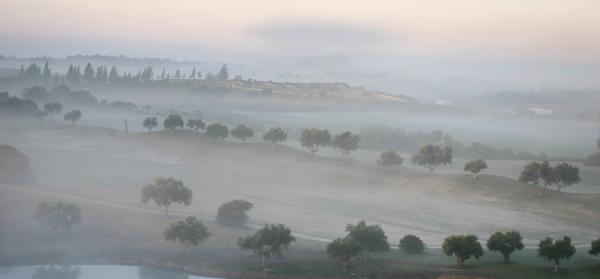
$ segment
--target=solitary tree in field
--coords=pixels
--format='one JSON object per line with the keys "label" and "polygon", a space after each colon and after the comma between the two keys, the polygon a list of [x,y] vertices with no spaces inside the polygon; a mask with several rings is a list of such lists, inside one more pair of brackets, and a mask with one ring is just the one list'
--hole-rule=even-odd
{"label": "solitary tree in field", "polygon": [[227,64],[223,64],[219,72],[217,77],[219,81],[227,81],[229,79],[229,75],[228,68]]}
{"label": "solitary tree in field", "polygon": [[421,147],[418,154],[413,155],[411,160],[413,164],[427,167],[432,172],[439,166],[448,164],[452,162],[452,148],[447,146],[442,146],[429,144]]}
{"label": "solitary tree in field", "polygon": [[146,204],[149,200],[153,200],[155,204],[160,207],[164,207],[164,212],[167,216],[169,208],[173,203],[183,204],[187,206],[191,204],[192,196],[192,191],[188,188],[184,186],[181,180],[177,180],[172,177],[167,178],[161,177],[155,178],[153,183],[143,186],[141,194],[141,201]]}
{"label": "solitary tree in field", "polygon": [[149,133],[151,133],[152,129],[154,129],[158,124],[157,118],[155,117],[148,117],[144,119],[143,126],[149,130]]}
{"label": "solitary tree in field", "polygon": [[171,114],[163,121],[163,125],[165,129],[174,130],[177,128],[183,128],[184,126],[184,120],[177,114]]}
{"label": "solitary tree in field", "polygon": [[483,255],[483,249],[476,236],[474,235],[454,235],[446,238],[443,243],[442,247],[445,254],[449,256],[453,255],[456,257],[457,265],[462,266],[465,260],[467,260],[473,257],[477,259]]}
{"label": "solitary tree in field", "polygon": [[290,229],[281,224],[265,224],[263,228],[259,229],[256,233],[238,239],[238,244],[242,250],[252,250],[256,255],[260,256],[263,268],[265,267],[265,259],[273,257],[282,257],[283,250],[289,248],[289,246],[295,239]]}
{"label": "solitary tree in field", "polygon": [[39,110],[34,113],[34,117],[40,121],[40,125],[42,123],[44,118],[48,116],[48,113],[44,111],[39,111]]}
{"label": "solitary tree in field", "polygon": [[254,130],[244,125],[238,125],[238,126],[231,130],[231,136],[237,139],[241,140],[245,143],[247,138],[251,138],[254,137]]}
{"label": "solitary tree in field", "polygon": [[333,259],[340,259],[342,263],[344,270],[346,270],[348,265],[349,261],[356,258],[357,260],[363,254],[364,250],[363,246],[359,242],[349,237],[344,238],[338,238],[333,241],[327,245],[326,250],[327,254]]}
{"label": "solitary tree in field", "polygon": [[313,154],[317,152],[320,146],[329,146],[331,143],[331,137],[327,129],[323,130],[313,128],[309,129],[304,129],[301,135],[300,141],[303,147],[308,148]]}
{"label": "solitary tree in field", "polygon": [[80,224],[82,220],[82,216],[80,208],[74,204],[70,203],[60,202],[41,202],[37,207],[34,213],[34,219],[39,220],[44,224],[50,227],[55,233],[60,229],[70,229],[72,225]]}
{"label": "solitary tree in field", "polygon": [[422,240],[418,237],[414,235],[408,234],[401,238],[399,245],[400,250],[408,254],[419,254],[423,252],[425,248],[425,246]]}
{"label": "solitary tree in field", "polygon": [[275,128],[270,128],[267,132],[263,134],[263,141],[267,141],[271,142],[271,146],[274,147],[278,142],[282,142],[287,140],[287,134],[282,128],[278,127],[273,127]]}
{"label": "solitary tree in field", "polygon": [[398,154],[394,151],[388,151],[386,152],[382,152],[379,157],[377,161],[378,164],[386,167],[391,170],[392,167],[397,166],[402,164],[404,159]]}
{"label": "solitary tree in field", "polygon": [[220,123],[215,123],[208,125],[205,132],[207,136],[215,140],[216,141],[222,140],[225,138],[229,135],[229,131],[227,127],[227,126],[219,124]]}
{"label": "solitary tree in field", "polygon": [[563,187],[572,186],[570,185],[576,184],[581,181],[579,174],[579,168],[571,165],[565,162],[559,164],[552,169],[552,174],[554,177],[554,182],[556,185],[559,193]]}
{"label": "solitary tree in field", "polygon": [[554,261],[554,271],[558,273],[560,262],[560,260],[564,259],[568,260],[574,255],[576,251],[575,247],[571,243],[571,239],[565,235],[562,239],[557,239],[555,242],[552,238],[548,237],[540,241],[538,248],[538,257],[544,258],[548,261]]}
{"label": "solitary tree in field", "polygon": [[181,220],[172,224],[165,230],[164,235],[165,240],[170,241],[174,241],[178,242],[182,244],[186,247],[186,252],[189,257],[191,246],[197,245],[206,238],[210,236],[210,234],[204,224],[192,216],[188,216],[185,220]]}
{"label": "solitary tree in field", "polygon": [[206,126],[203,120],[201,119],[188,119],[186,126],[189,128],[194,129],[197,131],[200,129],[205,129],[205,125]]}
{"label": "solitary tree in field", "polygon": [[73,110],[69,112],[67,112],[64,116],[64,120],[66,121],[70,121],[73,126],[75,125],[75,122],[79,121],[82,115],[81,111],[79,110]]}
{"label": "solitary tree in field", "polygon": [[216,221],[222,224],[226,225],[237,226],[241,226],[245,224],[248,219],[248,215],[245,213],[253,208],[252,203],[244,200],[234,200],[223,204],[219,207],[217,216],[216,217]]}
{"label": "solitary tree in field", "polygon": [[471,160],[466,162],[464,167],[464,171],[466,171],[471,172],[474,179],[477,178],[477,174],[488,167],[486,161],[485,161],[481,159],[476,159],[478,160]]}
{"label": "solitary tree in field", "polygon": [[362,220],[355,225],[349,224],[347,225],[346,230],[348,232],[348,236],[356,241],[361,244],[364,249],[364,254],[366,258],[369,252],[380,252],[389,251],[390,248],[385,233],[382,228],[378,225],[367,225],[366,221]]}
{"label": "solitary tree in field", "polygon": [[351,132],[348,131],[338,135],[335,135],[332,142],[332,146],[338,149],[342,152],[343,155],[349,155],[349,151],[353,151],[358,149],[358,144],[360,140],[358,136],[351,133]]}
{"label": "solitary tree in field", "polygon": [[50,114],[50,118],[53,118],[54,115],[59,113],[62,111],[63,105],[57,102],[53,102],[49,103],[46,103],[43,108],[44,112],[46,112],[49,116]]}
{"label": "solitary tree in field", "polygon": [[487,248],[492,251],[496,251],[501,253],[503,255],[504,263],[509,263],[511,254],[517,250],[522,250],[524,247],[521,236],[520,232],[516,231],[508,231],[504,233],[497,232],[490,236],[487,242]]}
{"label": "solitary tree in field", "polygon": [[590,256],[591,255],[597,256],[600,255],[600,239],[598,239],[591,242],[591,248],[589,252]]}

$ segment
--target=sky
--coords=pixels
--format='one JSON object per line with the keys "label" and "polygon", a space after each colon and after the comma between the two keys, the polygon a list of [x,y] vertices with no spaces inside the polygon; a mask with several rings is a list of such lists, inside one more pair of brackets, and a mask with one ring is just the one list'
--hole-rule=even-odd
{"label": "sky", "polygon": [[290,71],[353,72],[358,76],[385,75],[389,77],[434,78],[462,77],[504,80],[534,77],[539,80],[567,82],[571,84],[596,84],[591,79],[600,73],[600,1],[596,0],[397,0],[393,1],[315,0],[292,1],[272,0],[234,1],[230,0],[1,0],[0,5],[0,53],[21,56],[64,56],[78,53],[120,55],[197,60],[215,60],[266,65],[275,64],[281,68],[289,67]]}

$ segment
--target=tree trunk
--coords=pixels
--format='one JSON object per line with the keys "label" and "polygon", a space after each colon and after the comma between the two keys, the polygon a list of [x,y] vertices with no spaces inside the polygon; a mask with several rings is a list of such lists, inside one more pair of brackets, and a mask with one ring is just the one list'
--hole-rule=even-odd
{"label": "tree trunk", "polygon": [[186,254],[189,258],[190,255],[190,251],[191,249],[190,245],[186,245]]}
{"label": "tree trunk", "polygon": [[264,270],[266,268],[265,257],[266,256],[262,256],[261,261],[261,266]]}
{"label": "tree trunk", "polygon": [[169,206],[167,206],[169,205],[165,206],[164,213],[165,216],[168,216],[168,212]]}
{"label": "tree trunk", "polygon": [[554,272],[558,272],[559,270],[559,261],[560,260],[556,259],[554,265]]}
{"label": "tree trunk", "polygon": [[473,173],[472,176],[473,179],[476,179],[477,177],[477,173]]}
{"label": "tree trunk", "polygon": [[504,263],[507,264],[510,262],[510,254],[506,254],[502,256],[504,256]]}

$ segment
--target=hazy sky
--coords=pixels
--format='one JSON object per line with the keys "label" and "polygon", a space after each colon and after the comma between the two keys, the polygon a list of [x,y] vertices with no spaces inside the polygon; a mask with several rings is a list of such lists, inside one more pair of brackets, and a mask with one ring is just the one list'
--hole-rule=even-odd
{"label": "hazy sky", "polygon": [[200,60],[215,59],[245,61],[280,61],[283,57],[292,63],[304,63],[307,68],[313,65],[329,65],[335,69],[360,65],[374,65],[383,71],[405,71],[410,75],[426,75],[430,72],[478,73],[488,71],[491,64],[494,71],[519,69],[555,72],[562,75],[584,75],[600,73],[600,0],[428,0],[394,1],[310,0],[294,1],[272,0],[216,0],[212,1],[186,0],[1,0],[0,5],[0,53],[27,56],[39,55],[62,56],[77,53],[125,54],[131,56],[150,56]]}

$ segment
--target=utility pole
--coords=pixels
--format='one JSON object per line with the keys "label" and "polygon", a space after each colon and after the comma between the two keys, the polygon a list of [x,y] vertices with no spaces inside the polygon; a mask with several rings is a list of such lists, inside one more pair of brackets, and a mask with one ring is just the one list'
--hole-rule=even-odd
{"label": "utility pole", "polygon": [[127,138],[128,134],[128,131],[127,118],[124,118],[125,131],[125,135]]}

